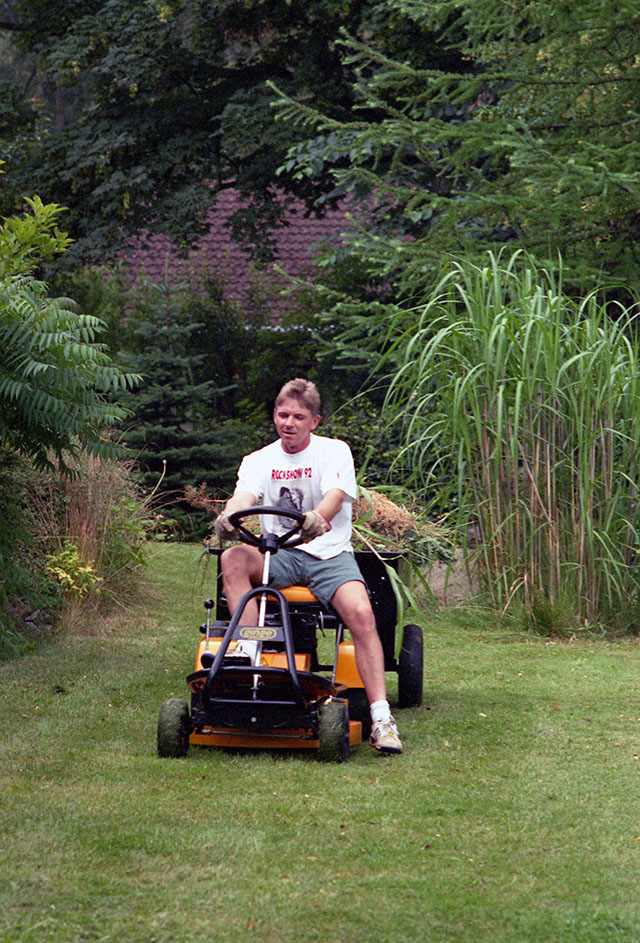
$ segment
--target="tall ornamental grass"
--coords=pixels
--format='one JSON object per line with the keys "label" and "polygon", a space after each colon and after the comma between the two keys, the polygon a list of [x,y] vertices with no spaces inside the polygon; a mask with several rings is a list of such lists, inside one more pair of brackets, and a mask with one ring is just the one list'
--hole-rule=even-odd
{"label": "tall ornamental grass", "polygon": [[640,370],[637,335],[638,309],[602,304],[594,292],[579,303],[569,298],[550,269],[535,267],[524,255],[487,254],[485,265],[451,262],[426,305],[416,310],[414,323],[404,329],[399,345],[401,365],[390,386],[388,405],[393,408],[403,427],[403,455],[418,485],[426,489],[436,480],[450,483],[438,495],[444,504],[457,506],[459,525],[476,527],[479,537],[478,563],[493,605],[504,608],[519,600],[540,629],[553,629],[554,620],[576,627],[597,624],[613,629],[634,630],[640,577],[637,555],[640,428]]}

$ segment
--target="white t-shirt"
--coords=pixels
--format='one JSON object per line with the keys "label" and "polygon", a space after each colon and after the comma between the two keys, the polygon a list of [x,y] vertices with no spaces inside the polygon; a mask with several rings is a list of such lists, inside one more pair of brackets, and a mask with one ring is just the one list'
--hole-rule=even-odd
{"label": "white t-shirt", "polygon": [[[331,521],[331,531],[298,547],[316,557],[327,560],[346,550],[352,551],[351,537],[352,527],[352,503],[357,499],[357,489],[353,459],[349,446],[341,440],[322,437],[311,434],[310,445],[302,451],[292,454],[285,452],[279,439],[269,445],[246,456],[240,465],[236,490],[250,492],[262,505],[296,509],[303,513],[315,508],[330,489],[339,488],[345,493],[345,499],[339,512]],[[261,521],[262,530],[282,535],[296,523],[291,518],[266,516]]]}

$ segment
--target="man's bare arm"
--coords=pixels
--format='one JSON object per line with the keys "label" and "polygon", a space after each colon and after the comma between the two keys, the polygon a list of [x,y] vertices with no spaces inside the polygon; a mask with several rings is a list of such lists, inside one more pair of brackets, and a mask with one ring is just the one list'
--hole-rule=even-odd
{"label": "man's bare arm", "polygon": [[334,488],[326,492],[319,503],[314,510],[323,516],[329,523],[341,509],[345,498],[345,492],[338,488]]}
{"label": "man's bare arm", "polygon": [[236,511],[246,509],[255,506],[257,502],[257,497],[248,492],[236,491],[226,503],[225,508],[225,513],[230,514]]}

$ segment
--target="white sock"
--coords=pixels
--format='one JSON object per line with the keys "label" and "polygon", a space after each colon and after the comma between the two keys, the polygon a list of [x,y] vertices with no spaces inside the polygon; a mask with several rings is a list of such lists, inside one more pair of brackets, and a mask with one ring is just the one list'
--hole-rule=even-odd
{"label": "white sock", "polygon": [[252,665],[256,665],[256,659],[258,647],[258,642],[254,640],[241,640],[236,647],[236,652],[240,653],[249,657]]}
{"label": "white sock", "polygon": [[390,707],[387,700],[379,700],[370,704],[370,712],[372,724],[374,724],[379,722],[388,723],[390,719]]}

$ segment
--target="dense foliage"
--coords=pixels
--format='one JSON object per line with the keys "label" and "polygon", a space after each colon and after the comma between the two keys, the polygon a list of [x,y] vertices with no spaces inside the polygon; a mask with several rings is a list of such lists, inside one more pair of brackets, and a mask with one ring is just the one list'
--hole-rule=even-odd
{"label": "dense foliage", "polygon": [[[237,385],[230,376],[235,363],[241,361],[241,342],[235,350],[231,346],[234,338],[243,333],[241,320],[234,320],[221,298],[218,304],[209,292],[204,299],[184,285],[173,288],[165,280],[165,284],[148,284],[131,293],[123,358],[142,371],[143,379],[137,390],[117,396],[130,413],[124,436],[129,451],[136,459],[147,492],[156,491],[167,515],[179,526],[173,533],[179,538],[203,536],[208,526],[207,517],[186,506],[183,497],[185,487],[206,484],[221,495],[233,491],[237,468],[244,444],[255,441],[257,423],[242,423],[233,404],[237,394]],[[217,330],[208,334],[215,322]]]}
{"label": "dense foliage", "polygon": [[47,286],[30,275],[31,267],[46,256],[64,249],[68,239],[55,226],[58,207],[44,206],[37,198],[31,201],[32,213],[25,217],[11,217],[0,226],[0,447],[31,457],[39,467],[48,465],[51,453],[64,465],[66,458],[84,449],[99,455],[113,454],[113,448],[103,433],[124,415],[122,409],[109,403],[106,396],[109,391],[130,387],[136,380],[136,375],[123,373],[112,361],[106,349],[95,341],[102,325],[95,317],[77,313],[71,300],[49,297]]}
{"label": "dense foliage", "polygon": [[[376,0],[318,0],[308,5],[281,0],[154,0],[81,0],[70,5],[64,0],[4,0],[0,5],[0,23],[31,66],[39,85],[14,68],[8,90],[16,103],[10,125],[0,130],[10,154],[10,174],[4,200],[35,190],[70,208],[70,228],[76,240],[67,260],[81,257],[103,262],[106,252],[121,248],[123,232],[157,227],[187,244],[199,232],[217,189],[231,185],[254,197],[255,206],[241,212],[235,220],[236,235],[247,240],[258,258],[270,254],[265,224],[279,221],[284,205],[271,188],[278,167],[296,132],[276,122],[270,105],[274,96],[265,83],[273,78],[292,95],[304,97],[345,118],[351,109],[352,92],[335,39],[342,27],[365,36],[384,25],[384,34],[392,38],[396,31]],[[285,173],[279,180],[279,191],[300,196],[310,205],[333,185],[329,178],[308,181]],[[18,105],[27,114],[17,121]]]}
{"label": "dense foliage", "polygon": [[[637,279],[639,182],[637,125],[639,92],[640,15],[632,0],[608,0],[587,6],[551,0],[505,4],[491,0],[368,0],[327,0],[305,5],[278,0],[217,0],[213,3],[82,0],[71,7],[60,0],[3,0],[0,25],[14,42],[4,54],[7,120],[0,128],[9,166],[2,205],[14,212],[23,193],[37,191],[70,208],[69,224],[76,242],[66,258],[105,259],[105,252],[122,247],[122,233],[159,228],[186,245],[205,224],[205,212],[220,187],[234,186],[255,199],[234,221],[235,236],[250,243],[257,257],[268,258],[271,246],[264,234],[286,206],[274,191],[301,196],[315,210],[351,191],[368,209],[353,237],[352,250],[368,263],[370,277],[409,297],[431,284],[443,252],[474,254],[509,240],[548,263],[561,253],[573,290],[587,289],[606,279],[634,286]],[[277,97],[287,120],[277,121],[272,104]]]}
{"label": "dense foliage", "polygon": [[[640,12],[631,0],[569,5],[563,0],[325,0],[305,5],[282,0],[78,0],[6,0],[0,2],[2,107],[0,130],[8,171],[1,204],[12,216],[4,234],[20,257],[21,195],[34,189],[67,206],[75,244],[64,256],[71,266],[122,251],[127,235],[162,229],[184,248],[200,233],[217,190],[232,186],[254,201],[233,219],[234,233],[265,263],[273,245],[263,234],[279,223],[288,197],[296,194],[312,212],[347,196],[354,217],[345,243],[325,247],[312,295],[302,283],[282,310],[256,305],[265,317],[240,314],[215,279],[202,287],[157,285],[119,297],[104,336],[110,351],[95,344],[97,325],[30,275],[8,283],[3,302],[35,313],[4,329],[21,341],[24,356],[2,358],[6,442],[42,460],[51,445],[63,454],[78,427],[70,426],[58,446],[34,429],[40,452],[12,433],[11,417],[23,437],[40,416],[61,416],[64,398],[51,379],[65,377],[63,361],[76,355],[90,372],[73,375],[117,394],[93,413],[70,413],[92,430],[80,443],[93,449],[101,419],[120,417],[120,403],[132,410],[126,438],[140,459],[146,485],[179,493],[187,485],[228,493],[241,455],[270,437],[270,404],[282,380],[299,372],[317,381],[323,393],[331,432],[349,438],[370,482],[377,482],[392,465],[429,499],[445,497],[466,522],[480,520],[488,585],[499,605],[519,596],[540,613],[567,592],[578,615],[594,622],[634,602],[636,517],[619,509],[633,505],[637,354],[631,304],[640,289],[640,141],[637,132],[640,91]],[[117,298],[112,282],[88,309],[84,302],[98,282],[80,275],[64,289],[94,315]],[[49,263],[64,246],[51,218],[41,228],[43,243],[26,251]],[[137,392],[109,366],[114,351],[145,378]],[[505,246],[527,254],[527,273],[514,261],[488,264],[486,252]],[[378,410],[390,382],[394,382],[393,410],[380,420]],[[526,438],[505,435],[510,422]],[[401,446],[408,464],[393,463]],[[14,414],[21,396],[27,411]]]}
{"label": "dense foliage", "polygon": [[[69,238],[56,227],[60,207],[42,203],[38,197],[29,199],[29,213],[5,219],[0,227],[0,573],[0,655],[19,649],[39,627],[36,618],[52,619],[64,597],[80,587],[86,592],[88,575],[108,593],[140,564],[139,543],[143,530],[140,501],[127,472],[108,460],[117,451],[108,436],[112,425],[124,416],[123,408],[110,402],[109,395],[132,386],[137,376],[122,372],[96,338],[103,325],[96,317],[78,313],[71,299],[51,297],[47,285],[31,273],[40,263],[66,248]],[[106,489],[100,483],[107,480],[119,486]],[[32,617],[25,632],[24,617]],[[78,503],[84,485],[86,494]]]}
{"label": "dense foliage", "polygon": [[388,0],[388,8],[423,32],[438,36],[441,48],[448,44],[452,54],[446,65],[436,59],[421,65],[414,43],[404,56],[381,54],[374,44],[351,38],[343,45],[347,63],[357,74],[355,115],[345,120],[319,111],[283,91],[281,113],[306,129],[308,139],[293,145],[283,168],[311,180],[329,172],[342,190],[374,195],[352,243],[354,252],[368,260],[371,272],[393,283],[397,292],[411,299],[430,286],[444,253],[472,256],[509,241],[551,265],[561,254],[568,284],[574,291],[587,290],[604,281],[637,287],[640,246],[640,142],[637,131],[640,90],[640,14],[633,0],[605,0],[597,4],[568,4],[561,0],[522,2]]}

